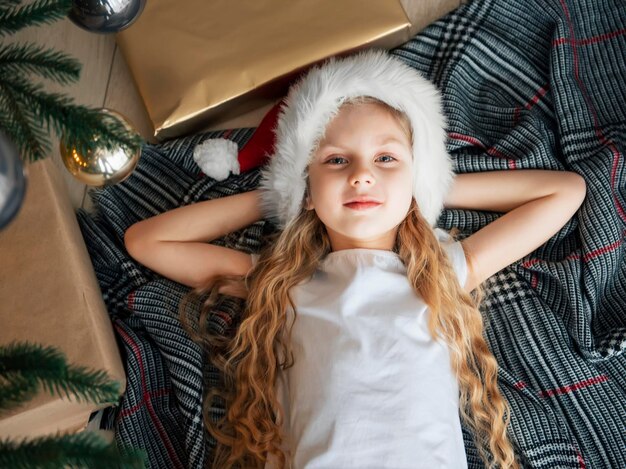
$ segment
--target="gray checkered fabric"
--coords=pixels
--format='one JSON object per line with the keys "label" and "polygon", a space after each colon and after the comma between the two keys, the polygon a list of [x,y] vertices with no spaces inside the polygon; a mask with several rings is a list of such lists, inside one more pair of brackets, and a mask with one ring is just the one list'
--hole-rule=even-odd
{"label": "gray checkered fabric", "polygon": [[[587,180],[587,197],[577,214],[544,245],[486,281],[486,298],[480,307],[485,319],[487,340],[500,365],[499,385],[512,407],[511,436],[523,468],[626,468],[626,270],[624,241],[626,194],[624,155],[626,151],[626,4],[621,0],[552,0],[548,1],[478,0],[462,6],[426,28],[407,43],[390,52],[424,73],[441,89],[449,121],[448,146],[456,173],[534,168],[575,171]],[[211,460],[215,442],[204,430],[201,413],[203,391],[219,382],[216,371],[206,364],[206,354],[186,336],[177,319],[177,305],[187,288],[160,276],[132,260],[124,250],[123,233],[132,223],[176,207],[257,188],[259,169],[219,182],[203,175],[191,157],[194,146],[207,138],[226,137],[244,146],[255,129],[237,129],[196,135],[157,145],[146,145],[134,174],[123,183],[94,192],[95,215],[78,210],[77,216],[126,363],[128,386],[119,407],[110,409],[104,425],[115,429],[118,445],[146,448],[150,468],[197,468]],[[438,224],[443,230],[459,227],[464,238],[502,215],[498,213],[467,210],[444,210]],[[266,236],[277,228],[263,220],[213,242],[248,252],[258,252]],[[243,300],[223,295],[208,319],[212,329],[225,334],[237,327]],[[469,431],[463,428],[469,468],[483,468]],[[214,419],[224,415],[224,408],[216,403],[209,409]]]}

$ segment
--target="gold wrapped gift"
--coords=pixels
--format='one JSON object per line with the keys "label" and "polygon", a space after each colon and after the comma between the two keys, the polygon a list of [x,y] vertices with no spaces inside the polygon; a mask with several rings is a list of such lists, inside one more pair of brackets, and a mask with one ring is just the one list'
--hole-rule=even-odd
{"label": "gold wrapped gift", "polygon": [[139,19],[130,27],[117,34],[116,39],[125,58],[154,127],[154,136],[160,140],[185,135],[260,107],[283,96],[294,79],[313,65],[331,56],[342,56],[366,47],[392,48],[407,42],[418,30],[458,5],[459,0],[305,0],[213,0],[209,2],[202,0],[150,0]]}

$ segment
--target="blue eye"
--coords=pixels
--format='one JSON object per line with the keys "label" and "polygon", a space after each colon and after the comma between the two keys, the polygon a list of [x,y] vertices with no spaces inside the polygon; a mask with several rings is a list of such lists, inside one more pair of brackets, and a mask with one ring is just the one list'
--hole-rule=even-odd
{"label": "blue eye", "polygon": [[332,161],[339,160],[344,160],[345,162],[345,158],[343,158],[340,156],[334,156],[334,157],[327,159],[326,162],[327,163],[333,164]]}

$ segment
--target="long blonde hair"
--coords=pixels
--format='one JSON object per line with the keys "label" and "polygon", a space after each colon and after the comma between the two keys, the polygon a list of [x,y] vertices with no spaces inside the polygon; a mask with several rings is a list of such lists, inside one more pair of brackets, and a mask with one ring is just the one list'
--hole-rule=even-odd
{"label": "long blonde hair", "polygon": [[[278,373],[293,366],[294,360],[289,341],[291,330],[286,323],[288,306],[298,315],[289,293],[292,288],[313,275],[322,259],[332,250],[325,226],[313,211],[303,209],[297,218],[287,225],[284,230],[273,233],[261,250],[259,260],[246,276],[223,276],[212,280],[211,284],[191,290],[181,301],[179,313],[182,324],[193,340],[205,347],[208,359],[221,375],[222,385],[208,390],[204,401],[203,417],[207,430],[218,441],[213,461],[207,461],[207,468],[221,469],[227,467],[262,468],[271,453],[281,468],[290,467],[290,458],[281,447],[285,437],[281,432],[283,409],[278,399],[275,387]],[[497,378],[498,365],[483,336],[484,328],[482,315],[478,308],[485,294],[482,285],[468,294],[459,284],[456,273],[438,239],[413,199],[406,217],[399,225],[394,249],[406,267],[408,279],[430,310],[428,327],[432,337],[441,336],[449,346],[451,363],[459,384],[461,418],[473,433],[476,446],[487,467],[518,468],[512,444],[507,435],[510,419],[510,409],[498,387]],[[206,328],[206,320],[224,285],[246,298],[238,327],[231,338]],[[398,121],[413,142],[411,128],[407,116],[372,97],[361,97],[342,104],[378,103],[386,108]],[[214,423],[209,414],[214,398],[220,398],[226,407],[226,416]],[[203,298],[199,319],[187,310],[188,303]],[[450,233],[453,241],[459,240],[456,226]],[[466,251],[467,262],[472,265],[472,255]]]}

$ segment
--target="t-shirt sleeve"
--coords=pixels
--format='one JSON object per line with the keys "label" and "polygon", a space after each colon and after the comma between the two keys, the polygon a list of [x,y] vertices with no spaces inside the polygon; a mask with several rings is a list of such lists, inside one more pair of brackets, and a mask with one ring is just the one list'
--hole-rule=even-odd
{"label": "t-shirt sleeve", "polygon": [[451,238],[450,234],[438,228],[436,228],[437,234],[439,240],[442,241],[442,245],[446,251],[451,261],[459,282],[462,287],[464,287],[468,276],[468,267],[463,246],[461,241],[450,242],[452,238]]}
{"label": "t-shirt sleeve", "polygon": [[468,267],[463,247],[461,241],[457,241],[448,245],[448,253],[452,261],[453,266],[457,274],[458,279],[461,286],[464,287],[467,280],[468,274]]}

